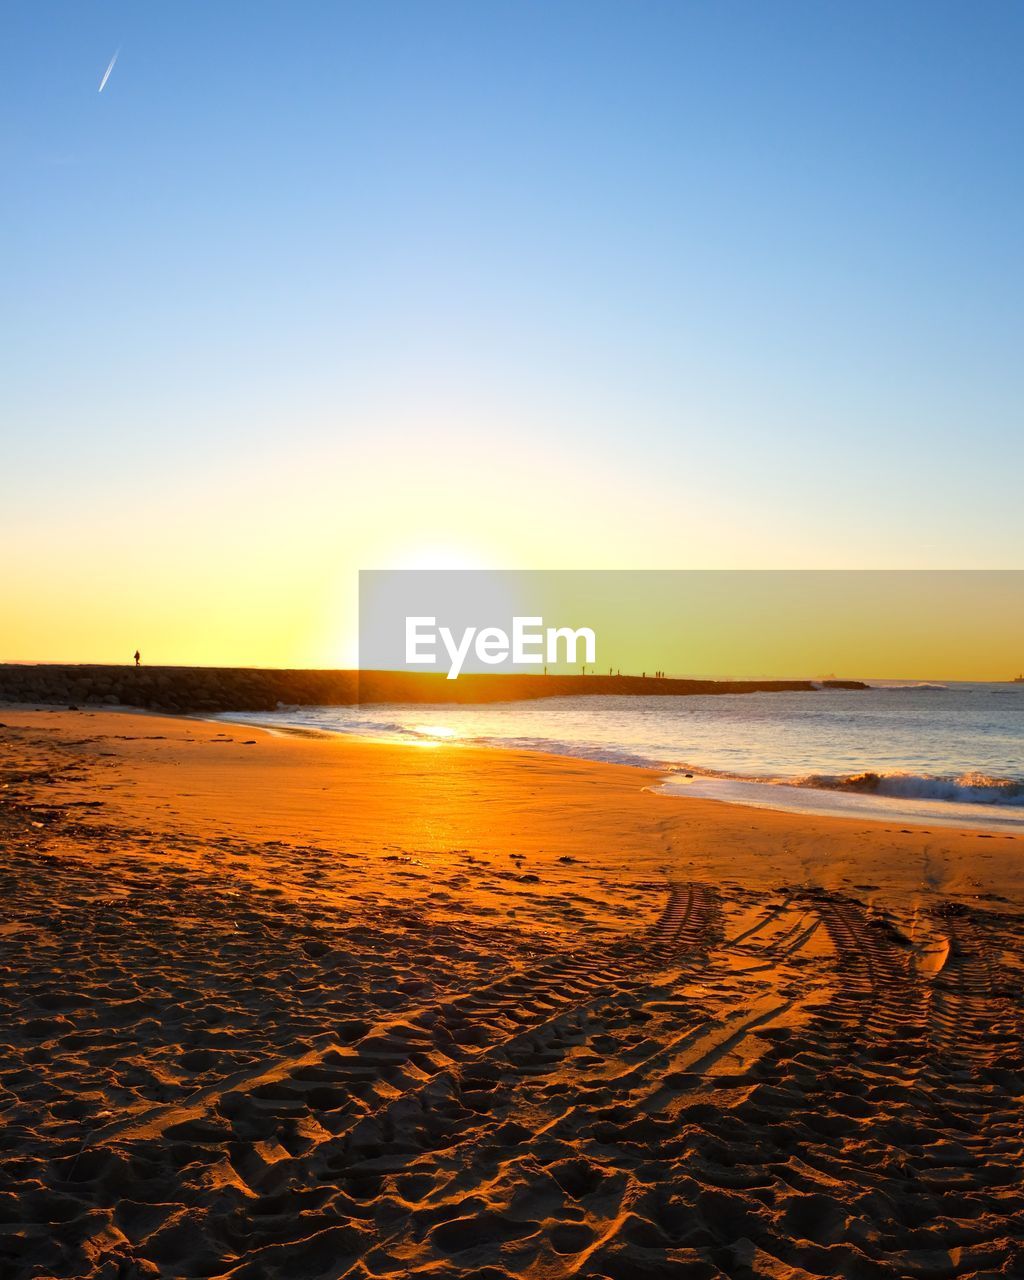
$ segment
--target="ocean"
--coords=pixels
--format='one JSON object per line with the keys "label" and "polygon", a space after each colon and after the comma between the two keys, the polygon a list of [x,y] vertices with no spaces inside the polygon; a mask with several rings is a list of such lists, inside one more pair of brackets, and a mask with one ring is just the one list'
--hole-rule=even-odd
{"label": "ocean", "polygon": [[766,808],[1024,832],[1024,684],[871,682],[869,690],[674,697],[587,696],[479,705],[377,705],[358,707],[281,707],[274,713],[228,715],[222,718],[287,728],[305,727],[387,741],[462,744],[533,750],[658,769],[665,775],[659,789]]}

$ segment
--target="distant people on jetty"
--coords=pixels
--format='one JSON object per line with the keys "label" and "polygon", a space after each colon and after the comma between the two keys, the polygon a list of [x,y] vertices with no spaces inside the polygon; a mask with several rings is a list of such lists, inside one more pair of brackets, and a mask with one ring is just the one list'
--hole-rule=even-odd
{"label": "distant people on jetty", "polygon": [[134,654],[134,663],[135,667],[139,668],[141,661],[141,657],[140,652],[137,648]]}

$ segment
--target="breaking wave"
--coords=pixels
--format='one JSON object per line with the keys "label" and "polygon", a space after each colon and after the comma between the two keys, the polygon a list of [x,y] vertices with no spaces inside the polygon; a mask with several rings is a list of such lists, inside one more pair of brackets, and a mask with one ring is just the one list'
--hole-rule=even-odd
{"label": "breaking wave", "polygon": [[825,775],[812,775],[792,780],[791,785],[907,799],[928,799],[962,803],[1024,805],[1024,781],[990,776],[982,773],[969,772],[953,777],[918,775],[904,772],[878,773],[869,771],[845,776]]}
{"label": "breaking wave", "polygon": [[892,693],[925,692],[949,692],[949,686],[938,683],[923,682],[919,683],[892,685],[875,685],[871,687],[882,692]]}
{"label": "breaking wave", "polygon": [[889,773],[869,771],[846,775],[812,774],[797,777],[763,776],[758,777],[684,765],[671,767],[673,777],[701,777],[774,786],[794,787],[900,799],[935,800],[946,802],[1024,807],[1024,780],[991,776],[978,772],[966,772],[957,776],[937,776],[916,774],[899,771]]}

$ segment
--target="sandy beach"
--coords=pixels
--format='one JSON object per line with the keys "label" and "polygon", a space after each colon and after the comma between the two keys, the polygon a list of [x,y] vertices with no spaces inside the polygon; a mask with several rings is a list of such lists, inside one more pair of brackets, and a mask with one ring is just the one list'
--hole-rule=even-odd
{"label": "sandy beach", "polygon": [[548,756],[442,745],[402,746],[118,711],[24,711],[0,707],[1,1156],[0,1273],[12,1277],[456,1278],[860,1277],[1010,1277],[1024,1274],[1023,841],[1008,835],[793,815],[657,793],[655,772]]}

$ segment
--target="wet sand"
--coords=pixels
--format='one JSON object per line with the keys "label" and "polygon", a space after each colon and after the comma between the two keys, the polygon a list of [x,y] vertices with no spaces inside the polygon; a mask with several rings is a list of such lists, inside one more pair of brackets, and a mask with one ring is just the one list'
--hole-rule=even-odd
{"label": "wet sand", "polygon": [[499,1280],[509,1277],[971,1277],[1024,1275],[1023,840],[1010,836],[786,814],[654,793],[655,773],[524,753],[376,744],[129,713],[0,710],[0,1116],[0,1274],[13,1277],[458,1277]]}

